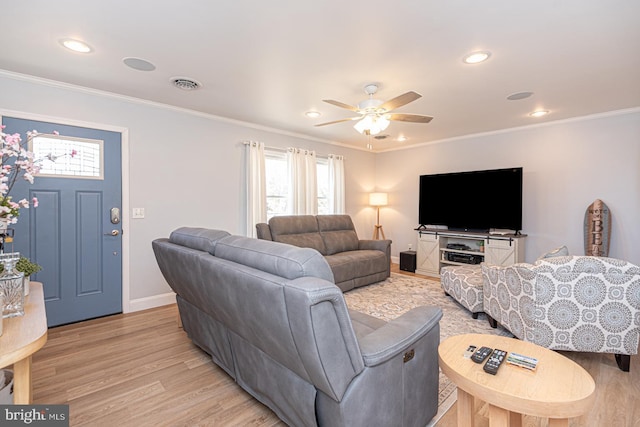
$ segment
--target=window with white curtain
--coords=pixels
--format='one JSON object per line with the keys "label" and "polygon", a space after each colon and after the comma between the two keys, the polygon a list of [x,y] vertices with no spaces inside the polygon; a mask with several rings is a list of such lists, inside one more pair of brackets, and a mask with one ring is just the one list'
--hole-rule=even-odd
{"label": "window with white curtain", "polygon": [[[289,206],[290,202],[289,193],[291,189],[289,188],[288,169],[286,153],[284,151],[265,148],[265,169],[266,191],[267,219],[280,215],[289,215],[293,213],[293,207]],[[332,182],[329,175],[329,162],[327,158],[316,157],[317,207],[318,214],[322,214],[343,213],[341,212],[333,212],[331,200],[332,195],[331,188]]]}
{"label": "window with white curtain", "polygon": [[287,161],[285,153],[273,150],[265,149],[265,168],[266,190],[267,220],[274,216],[285,215],[291,212],[288,205],[289,200],[288,195],[289,188],[288,181],[288,174]]}
{"label": "window with white curtain", "polygon": [[317,212],[322,215],[335,213],[336,212],[331,212],[330,201],[329,202],[330,194],[329,167],[327,158],[317,158],[316,166],[317,168],[317,191],[318,207]]}

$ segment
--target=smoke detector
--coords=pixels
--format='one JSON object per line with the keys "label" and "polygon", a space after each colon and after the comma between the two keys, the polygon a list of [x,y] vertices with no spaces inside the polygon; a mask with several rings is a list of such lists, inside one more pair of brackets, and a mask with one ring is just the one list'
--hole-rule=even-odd
{"label": "smoke detector", "polygon": [[178,88],[186,91],[190,91],[199,89],[202,85],[198,82],[196,80],[184,77],[175,77],[171,79],[174,86]]}

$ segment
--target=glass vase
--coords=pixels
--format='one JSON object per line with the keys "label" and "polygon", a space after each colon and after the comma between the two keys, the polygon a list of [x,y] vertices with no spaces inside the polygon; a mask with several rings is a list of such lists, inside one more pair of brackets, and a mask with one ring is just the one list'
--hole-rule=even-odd
{"label": "glass vase", "polygon": [[4,296],[4,306],[2,312],[2,317],[12,317],[24,315],[24,288],[23,281],[24,273],[15,270],[15,265],[19,259],[19,253],[5,253],[0,255],[0,262],[5,267],[0,274],[0,291]]}

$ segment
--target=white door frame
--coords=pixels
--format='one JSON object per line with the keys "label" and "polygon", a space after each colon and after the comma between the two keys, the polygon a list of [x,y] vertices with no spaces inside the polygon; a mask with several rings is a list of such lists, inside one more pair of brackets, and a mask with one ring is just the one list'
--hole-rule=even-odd
{"label": "white door frame", "polygon": [[3,116],[15,117],[20,119],[40,121],[87,128],[116,132],[121,134],[121,158],[122,174],[121,178],[122,192],[122,243],[122,307],[123,313],[131,312],[130,293],[130,247],[129,230],[130,218],[129,195],[129,161],[128,138],[128,128],[99,123],[82,121],[66,118],[4,109],[0,108],[0,123]]}

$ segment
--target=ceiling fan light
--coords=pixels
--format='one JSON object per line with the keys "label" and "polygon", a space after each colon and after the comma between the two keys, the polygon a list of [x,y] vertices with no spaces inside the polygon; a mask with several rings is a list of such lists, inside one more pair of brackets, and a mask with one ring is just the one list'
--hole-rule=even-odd
{"label": "ceiling fan light", "polygon": [[389,126],[390,122],[386,117],[382,116],[381,116],[377,118],[376,122],[381,131],[383,131]]}
{"label": "ceiling fan light", "polygon": [[355,123],[354,127],[360,134],[364,133],[366,125],[364,124],[364,120],[361,120]]}
{"label": "ceiling fan light", "polygon": [[[372,115],[366,115],[359,121],[354,125],[354,127],[359,133],[363,133],[368,130],[369,130],[371,134],[375,134],[373,131],[372,126],[373,128],[375,122],[371,116]],[[379,131],[375,133],[379,133],[381,131],[377,130]]]}
{"label": "ceiling fan light", "polygon": [[389,126],[390,122],[388,119],[383,116],[376,116],[373,114],[369,114],[365,116],[353,126],[359,132],[364,134],[367,130],[370,135],[376,135],[385,130]]}
{"label": "ceiling fan light", "polygon": [[379,117],[371,116],[371,124],[369,130],[371,135],[376,135],[380,133],[386,129],[389,125],[389,120],[388,120],[382,116]]}

